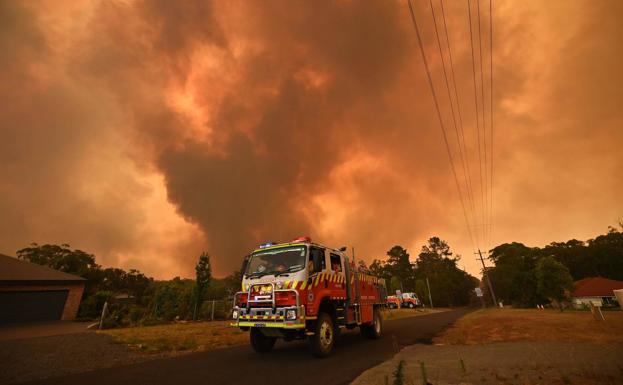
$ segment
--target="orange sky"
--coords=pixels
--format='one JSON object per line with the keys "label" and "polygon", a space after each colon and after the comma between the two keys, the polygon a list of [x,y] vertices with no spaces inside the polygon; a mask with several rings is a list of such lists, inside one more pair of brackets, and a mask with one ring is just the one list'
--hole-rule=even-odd
{"label": "orange sky", "polygon": [[[95,254],[102,265],[136,268],[158,278],[193,275],[195,260],[203,249],[211,252],[215,274],[222,276],[238,267],[243,254],[265,240],[285,241],[302,234],[332,246],[355,246],[359,258],[381,258],[394,243],[404,245],[414,257],[428,237],[438,235],[463,257],[459,264],[473,274],[479,273],[463,217],[406,2],[402,1],[240,1],[222,2],[118,1],[60,2],[51,0],[0,3],[0,251],[9,255],[32,242],[67,243]],[[480,248],[514,240],[537,246],[556,241],[594,238],[623,216],[623,77],[622,73],[623,5],[620,1],[494,1],[494,163],[492,233],[489,243],[477,238]],[[477,234],[482,225],[467,1],[444,1],[474,190],[476,217],[469,217]],[[429,4],[418,1],[415,9],[455,157],[458,153]],[[484,75],[488,80],[488,1],[481,1]],[[440,1],[434,0],[436,16],[440,17]]]}

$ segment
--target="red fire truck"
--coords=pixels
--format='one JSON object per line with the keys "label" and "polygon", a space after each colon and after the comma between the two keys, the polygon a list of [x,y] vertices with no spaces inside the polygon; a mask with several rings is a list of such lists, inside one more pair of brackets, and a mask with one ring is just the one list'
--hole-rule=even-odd
{"label": "red fire truck", "polygon": [[421,302],[415,293],[402,293],[398,296],[388,296],[387,300],[389,308],[394,308],[404,307],[413,308],[421,306]]}
{"label": "red fire truck", "polygon": [[235,294],[232,325],[244,330],[250,330],[250,343],[255,351],[261,353],[270,351],[279,337],[285,340],[307,339],[310,350],[318,357],[325,357],[332,353],[336,338],[342,328],[352,329],[358,326],[365,337],[376,339],[381,336],[382,326],[381,310],[386,306],[386,290],[384,280],[366,274],[358,270],[355,265],[345,254],[346,248],[334,249],[314,243],[306,236],[283,244],[265,243],[247,257],[243,266],[242,291]]}

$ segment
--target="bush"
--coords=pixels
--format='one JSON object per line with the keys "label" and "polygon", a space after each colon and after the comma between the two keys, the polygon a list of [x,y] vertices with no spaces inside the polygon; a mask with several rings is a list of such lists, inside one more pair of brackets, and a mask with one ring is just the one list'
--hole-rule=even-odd
{"label": "bush", "polygon": [[140,321],[144,318],[145,312],[145,308],[135,307],[130,308],[129,317],[130,322],[133,326],[138,325]]}
{"label": "bush", "polygon": [[113,293],[109,291],[99,291],[94,294],[84,299],[80,305],[79,314],[79,318],[92,319],[98,319],[100,316],[105,302],[110,301],[113,297]]}

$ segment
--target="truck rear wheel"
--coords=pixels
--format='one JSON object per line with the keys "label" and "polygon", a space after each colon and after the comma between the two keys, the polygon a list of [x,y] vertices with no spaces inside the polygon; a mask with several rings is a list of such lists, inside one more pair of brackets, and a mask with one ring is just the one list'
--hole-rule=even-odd
{"label": "truck rear wheel", "polygon": [[373,315],[373,319],[371,324],[360,326],[362,335],[370,339],[377,339],[381,337],[382,331],[382,318],[380,312],[378,308],[374,308]]}
{"label": "truck rear wheel", "polygon": [[320,358],[329,356],[332,353],[335,342],[335,331],[332,318],[326,313],[320,313],[317,318],[316,325],[314,332],[314,335],[308,337],[308,347],[315,356]]}
{"label": "truck rear wheel", "polygon": [[409,308],[412,309],[414,308],[414,304],[411,302],[409,302],[408,305]]}
{"label": "truck rear wheel", "polygon": [[276,342],[276,337],[268,337],[263,334],[258,328],[251,328],[250,335],[250,342],[253,349],[258,353],[265,353],[271,351],[274,346]]}

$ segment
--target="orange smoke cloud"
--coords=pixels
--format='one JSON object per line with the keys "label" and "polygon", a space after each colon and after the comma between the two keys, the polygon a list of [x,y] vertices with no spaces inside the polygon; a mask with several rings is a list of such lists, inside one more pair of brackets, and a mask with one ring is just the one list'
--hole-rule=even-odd
{"label": "orange smoke cloud", "polygon": [[[0,179],[0,252],[9,253],[32,242],[65,242],[95,253],[102,264],[137,268],[161,278],[192,275],[195,258],[202,249],[211,252],[216,273],[223,276],[238,267],[243,254],[265,240],[284,241],[303,234],[335,246],[354,245],[359,256],[370,261],[397,243],[406,246],[414,256],[427,238],[436,234],[447,240],[470,272],[477,273],[473,247],[466,230],[406,5],[402,2],[315,2],[93,1],[58,7],[57,2],[33,4],[7,3],[0,4],[0,62],[5,70],[0,75]],[[551,241],[595,236],[622,215],[623,156],[618,148],[623,141],[621,54],[615,48],[623,36],[620,2],[494,2],[495,154],[493,244],[515,240],[537,245]],[[477,159],[467,11],[464,3],[448,2],[446,8],[473,180],[477,187]],[[416,9],[448,128],[450,123],[430,10],[423,2]]]}

